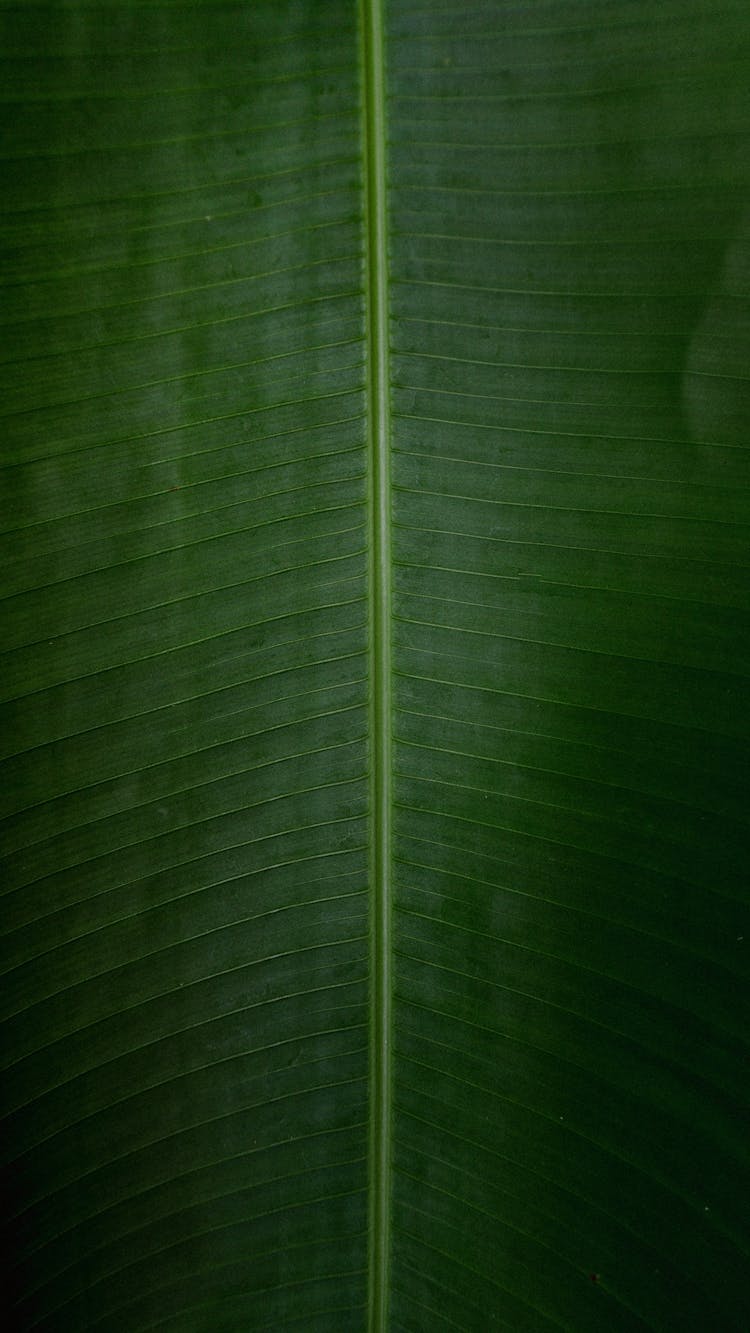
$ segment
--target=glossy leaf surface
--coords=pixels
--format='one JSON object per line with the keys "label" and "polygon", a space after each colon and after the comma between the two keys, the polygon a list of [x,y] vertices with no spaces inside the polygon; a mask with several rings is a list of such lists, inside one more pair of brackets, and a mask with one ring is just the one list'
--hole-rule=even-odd
{"label": "glossy leaf surface", "polygon": [[44,1333],[247,1330],[742,1333],[748,1328],[747,826],[748,14],[744,3],[542,0],[532,3],[320,0],[61,2],[0,4],[3,35],[3,713],[5,1239],[12,1327]]}

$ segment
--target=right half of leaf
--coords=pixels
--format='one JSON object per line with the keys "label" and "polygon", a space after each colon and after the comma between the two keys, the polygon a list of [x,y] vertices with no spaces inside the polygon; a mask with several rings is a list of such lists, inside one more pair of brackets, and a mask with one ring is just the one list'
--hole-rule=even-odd
{"label": "right half of leaf", "polygon": [[748,289],[748,9],[735,1],[715,13],[697,1],[445,5],[391,4],[389,40],[392,197],[396,740],[397,778],[393,1318],[397,1328],[739,1333],[748,1327],[747,947],[746,822],[748,471],[746,454]]}

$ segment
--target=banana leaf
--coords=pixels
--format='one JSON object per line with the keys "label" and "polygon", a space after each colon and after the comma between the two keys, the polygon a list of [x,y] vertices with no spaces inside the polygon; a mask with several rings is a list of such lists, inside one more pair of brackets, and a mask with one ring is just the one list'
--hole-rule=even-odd
{"label": "banana leaf", "polygon": [[746,1333],[750,1326],[748,1070],[748,464],[750,13],[744,0],[284,0],[2,0],[2,447],[3,1247],[5,1327],[40,1333],[243,1333],[296,1329],[303,1333]]}

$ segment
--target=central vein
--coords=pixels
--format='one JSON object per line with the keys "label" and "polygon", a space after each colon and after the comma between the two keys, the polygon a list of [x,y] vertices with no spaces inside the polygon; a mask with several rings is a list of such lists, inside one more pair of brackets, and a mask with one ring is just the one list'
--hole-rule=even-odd
{"label": "central vein", "polygon": [[367,281],[368,409],[370,566],[369,571],[369,652],[371,699],[371,837],[370,878],[372,899],[371,990],[369,1288],[369,1333],[385,1333],[387,1326],[390,1246],[391,1098],[391,640],[390,443],[385,98],[383,30],[383,0],[360,0],[364,117]]}

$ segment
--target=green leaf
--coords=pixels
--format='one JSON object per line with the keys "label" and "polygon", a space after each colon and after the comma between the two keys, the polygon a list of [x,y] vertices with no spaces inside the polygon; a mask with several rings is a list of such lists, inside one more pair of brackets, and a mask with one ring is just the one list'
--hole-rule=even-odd
{"label": "green leaf", "polygon": [[747,673],[748,651],[748,10],[744,0],[610,0],[389,0],[1,0],[3,155],[3,915],[5,1325],[39,1333],[245,1333],[260,1329],[331,1333],[552,1333],[747,1333],[748,1301]]}

